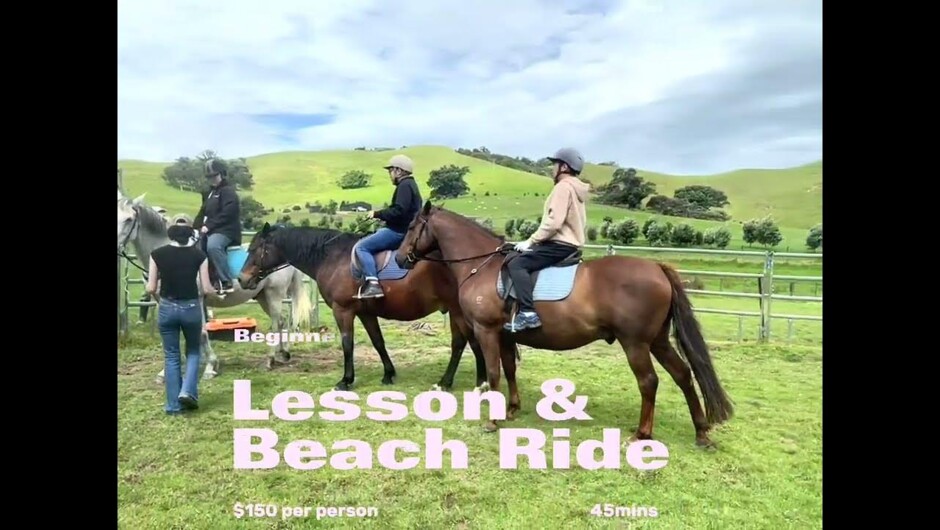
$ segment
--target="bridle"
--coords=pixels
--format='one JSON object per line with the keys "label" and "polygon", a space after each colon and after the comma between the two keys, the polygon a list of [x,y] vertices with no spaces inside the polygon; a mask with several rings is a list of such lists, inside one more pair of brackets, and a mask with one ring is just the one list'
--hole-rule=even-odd
{"label": "bridle", "polygon": [[140,265],[133,259],[128,256],[126,252],[126,247],[129,241],[136,238],[136,236],[139,230],[139,222],[140,214],[137,206],[131,206],[134,214],[130,229],[127,231],[127,235],[123,239],[119,245],[117,255],[123,258],[143,272],[145,278],[147,277],[149,272]]}
{"label": "bridle", "polygon": [[[259,266],[258,268],[257,279],[259,283],[272,274],[278,271],[291,266],[291,263],[286,259],[285,262],[277,266],[266,269]],[[261,248],[262,251],[259,259],[259,263],[264,263],[265,258],[268,251],[267,247],[269,242],[263,241]]]}
{"label": "bridle", "polygon": [[415,264],[419,261],[428,261],[442,263],[458,263],[465,262],[482,258],[487,258],[480,266],[472,269],[467,277],[464,278],[458,285],[458,290],[468,280],[476,274],[496,256],[503,252],[505,244],[500,246],[494,251],[474,256],[464,258],[446,259],[433,258],[418,254],[416,250],[416,245],[427,229],[428,225],[428,218],[419,215],[417,219],[421,224],[418,234],[414,239],[405,257],[405,262],[411,265]]}
{"label": "bridle", "polygon": [[[293,265],[289,260],[285,259],[285,262],[275,267],[265,269],[259,266],[257,276],[259,282],[265,279],[265,278],[278,271]],[[268,251],[267,246],[269,242],[263,239],[262,246],[262,251],[259,259],[259,263],[264,263],[264,260]],[[324,247],[343,234],[336,234],[321,245]]]}

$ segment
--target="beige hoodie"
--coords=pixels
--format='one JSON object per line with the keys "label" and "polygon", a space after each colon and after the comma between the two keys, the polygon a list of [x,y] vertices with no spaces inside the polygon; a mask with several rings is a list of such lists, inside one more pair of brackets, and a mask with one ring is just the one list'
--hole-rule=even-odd
{"label": "beige hoodie", "polygon": [[582,248],[585,243],[586,217],[586,202],[588,195],[589,185],[573,175],[565,175],[555,186],[544,204],[542,221],[537,231],[527,240],[534,244],[546,241],[556,241]]}

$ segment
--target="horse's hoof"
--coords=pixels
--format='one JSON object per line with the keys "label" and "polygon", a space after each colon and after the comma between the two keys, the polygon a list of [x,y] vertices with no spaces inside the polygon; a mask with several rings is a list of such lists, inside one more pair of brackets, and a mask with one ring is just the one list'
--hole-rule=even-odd
{"label": "horse's hoof", "polygon": [[710,451],[716,450],[717,448],[716,444],[708,438],[702,439],[696,439],[695,446],[699,449]]}
{"label": "horse's hoof", "polygon": [[497,431],[499,428],[495,421],[487,421],[483,426],[484,433],[485,432],[489,432],[488,433]]}
{"label": "horse's hoof", "polygon": [[482,383],[484,384],[478,386],[474,388],[474,392],[481,394],[486,392],[490,390],[490,385],[487,383]]}
{"label": "horse's hoof", "polygon": [[156,377],[155,379],[155,383],[158,385],[163,385],[164,383],[164,378],[162,377]]}
{"label": "horse's hoof", "polygon": [[382,384],[385,385],[390,385],[394,384],[394,380],[392,376],[384,376],[382,380]]}
{"label": "horse's hoof", "polygon": [[341,391],[347,391],[349,390],[351,385],[350,385],[343,381],[340,381],[334,388],[334,390]]}
{"label": "horse's hoof", "polygon": [[218,375],[216,372],[208,372],[204,373],[203,378],[204,380],[208,380],[212,379]]}

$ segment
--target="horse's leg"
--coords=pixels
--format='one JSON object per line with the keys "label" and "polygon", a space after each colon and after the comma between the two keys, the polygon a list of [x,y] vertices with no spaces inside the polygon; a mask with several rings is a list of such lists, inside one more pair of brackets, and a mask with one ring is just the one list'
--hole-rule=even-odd
{"label": "horse's leg", "polygon": [[333,309],[334,317],[341,335],[341,339],[344,356],[344,376],[337,384],[334,389],[344,391],[349,390],[355,380],[353,348],[354,343],[353,328],[355,314],[351,309],[335,306]]}
{"label": "horse's leg", "polygon": [[650,348],[649,344],[633,340],[626,336],[618,336],[619,341],[625,352],[631,368],[637,380],[642,399],[641,412],[638,428],[630,441],[652,439],[653,422],[656,392],[658,387],[658,377],[653,366]]}
{"label": "horse's leg", "polygon": [[[204,379],[210,379],[218,375],[219,361],[213,349],[209,340],[208,333],[205,328],[206,320],[205,313],[203,310],[203,316],[202,329],[200,339],[202,351],[202,356],[207,359],[206,366],[204,373]],[[202,303],[204,308],[206,307],[205,300],[203,298]]]}
{"label": "horse's leg", "polygon": [[[265,289],[260,295],[256,297],[256,300],[263,310],[271,319],[270,332],[280,332],[282,325],[282,313],[281,300],[273,301]],[[269,355],[265,363],[267,369],[272,369],[276,363],[285,362],[289,359],[289,354],[286,355],[286,359],[277,358],[283,345],[279,343],[270,347]]]}
{"label": "horse's leg", "polygon": [[689,365],[685,363],[670,343],[668,336],[668,328],[664,328],[651,346],[652,353],[668,372],[682,391],[686,399],[696,432],[696,445],[703,447],[710,447],[714,445],[707,435],[709,426],[696,390],[692,382],[692,373]]}
{"label": "horse's leg", "polygon": [[464,335],[470,331],[465,323],[462,327],[458,319],[452,313],[449,318],[451,338],[451,355],[449,363],[442,377],[438,383],[432,386],[431,390],[434,391],[444,390],[449,391],[452,389],[455,375],[459,365],[462,355],[467,343],[467,337]]}
{"label": "horse's leg", "polygon": [[[489,390],[499,392],[500,376],[500,363],[501,359],[500,350],[500,328],[487,328],[475,323],[473,327],[475,335],[480,343],[485,360]],[[498,427],[496,420],[488,420],[484,425],[484,430],[491,432],[497,431]]]}
{"label": "horse's leg", "polygon": [[[139,306],[139,317],[138,324],[142,324],[146,323],[149,309],[149,306],[145,305]],[[145,303],[151,301],[151,296],[145,292],[143,296],[141,297],[140,302]]]}
{"label": "horse's leg", "polygon": [[509,390],[509,400],[507,404],[507,409],[506,420],[513,420],[521,408],[521,400],[519,394],[516,378],[516,346],[513,340],[504,333],[500,335],[500,353],[502,364]]}
{"label": "horse's leg", "polygon": [[384,375],[382,381],[383,385],[388,385],[393,384],[396,373],[394,366],[386,349],[383,336],[376,316],[362,313],[357,316],[366,330],[373,345],[380,357],[384,368]]}

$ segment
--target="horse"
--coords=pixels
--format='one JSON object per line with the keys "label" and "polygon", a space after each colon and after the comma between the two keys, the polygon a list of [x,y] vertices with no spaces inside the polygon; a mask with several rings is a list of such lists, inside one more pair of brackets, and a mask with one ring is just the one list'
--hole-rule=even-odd
{"label": "horse", "polygon": [[[282,311],[282,302],[289,294],[292,301],[294,320],[291,324],[293,328],[307,328],[311,304],[302,272],[292,267],[288,267],[273,274],[251,289],[240,289],[236,286],[234,292],[221,296],[210,294],[205,296],[203,305],[218,308],[234,307],[254,298],[272,320],[271,331],[282,331],[286,323]],[[170,243],[165,219],[157,211],[143,203],[145,193],[132,200],[122,195],[119,190],[118,209],[118,253],[146,274],[149,269],[150,254],[155,249]],[[219,361],[209,341],[205,326],[207,316],[203,310],[203,330],[201,338],[202,351],[209,354],[203,378],[209,379],[218,375]],[[272,347],[266,364],[269,369],[276,363],[289,361],[290,357],[287,341],[283,341]],[[228,249],[229,266],[232,271],[240,270],[239,259],[245,259],[247,253],[241,246],[233,246]],[[140,265],[129,259],[125,250],[129,243],[133,245]],[[162,369],[156,378],[161,382],[165,375]]]}
{"label": "horse", "polygon": [[353,325],[355,317],[359,319],[381,359],[384,370],[383,385],[393,384],[396,370],[386,349],[378,318],[409,322],[423,318],[434,312],[450,313],[451,359],[445,373],[432,390],[450,390],[462,354],[469,341],[476,360],[476,391],[485,391],[485,365],[480,347],[464,319],[456,298],[457,288],[442,265],[430,263],[409,271],[396,266],[395,252],[385,251],[374,254],[385,297],[374,299],[356,299],[363,274],[353,249],[362,236],[350,232],[318,227],[272,227],[267,222],[253,238],[248,249],[249,255],[241,271],[239,282],[243,288],[251,288],[278,268],[293,265],[316,281],[322,297],[331,308],[341,335],[344,358],[344,375],[334,388],[347,391],[355,381],[353,354]]}
{"label": "horse", "polygon": [[[483,349],[490,389],[499,391],[499,360],[503,364],[510,395],[505,418],[511,420],[521,407],[513,355],[507,355],[506,346],[513,343],[554,351],[572,350],[602,339],[609,344],[618,341],[637,380],[642,400],[639,424],[630,441],[652,439],[654,410],[658,379],[650,354],[660,362],[684,394],[695,430],[697,447],[714,447],[707,434],[711,427],[732,418],[735,409],[719,381],[706,343],[677,271],[667,264],[637,257],[609,256],[584,262],[580,249],[554,266],[535,272],[534,302],[543,326],[511,333],[503,329],[515,294],[504,264],[518,254],[501,236],[463,216],[436,206],[427,201],[410,226],[396,254],[399,267],[414,268],[424,260],[447,264],[451,277],[458,281],[460,305]],[[675,339],[689,366],[669,342],[670,323],[674,326]],[[693,372],[703,394],[705,413],[692,381]],[[494,420],[483,426],[489,432],[499,428]],[[440,259],[427,255],[439,250]]]}

